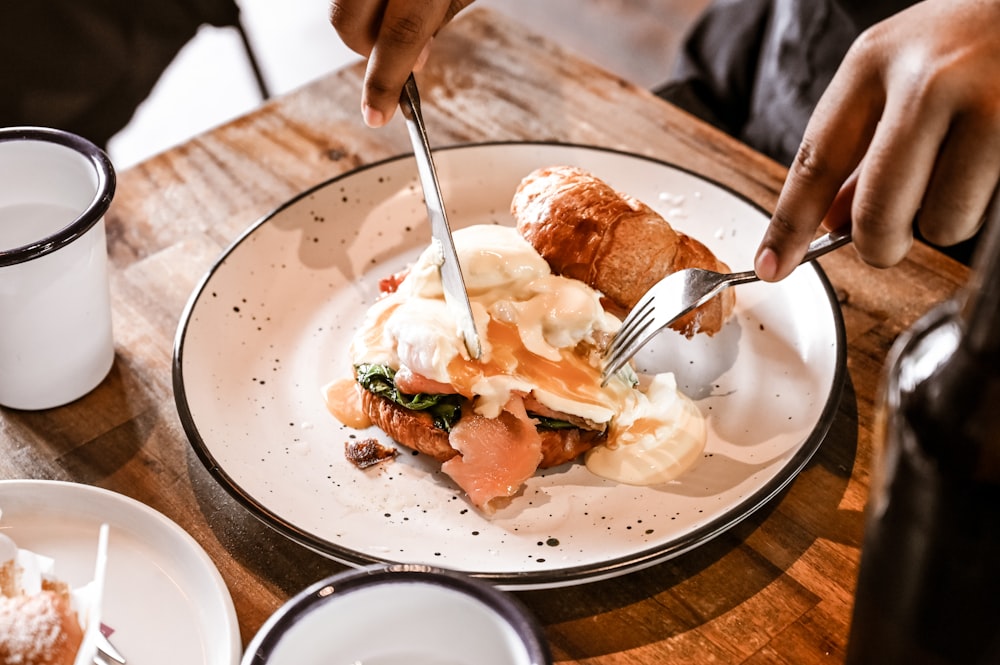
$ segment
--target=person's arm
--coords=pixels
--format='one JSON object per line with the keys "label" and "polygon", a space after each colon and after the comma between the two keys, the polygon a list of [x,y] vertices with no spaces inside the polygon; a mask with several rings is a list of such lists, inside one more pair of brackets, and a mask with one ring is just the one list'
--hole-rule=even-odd
{"label": "person's arm", "polygon": [[431,40],[438,30],[474,0],[331,0],[330,21],[345,45],[368,59],[362,99],[362,111],[366,124],[373,127],[383,126],[395,112],[403,85],[411,71],[419,70],[425,60]]}
{"label": "person's arm", "polygon": [[866,30],[853,45],[813,113],[754,263],[759,276],[766,281],[781,280],[796,267],[820,223],[834,229],[850,223],[855,245],[862,259],[875,266],[888,267],[902,260],[910,248],[914,218],[927,241],[948,246],[972,236],[980,226],[990,198],[1000,179],[1000,0],[926,0]]}

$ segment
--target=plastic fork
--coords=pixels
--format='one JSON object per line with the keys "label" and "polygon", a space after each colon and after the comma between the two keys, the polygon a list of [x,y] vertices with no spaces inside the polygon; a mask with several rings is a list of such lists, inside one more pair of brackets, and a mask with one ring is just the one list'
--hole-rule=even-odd
{"label": "plastic fork", "polygon": [[112,631],[101,620],[102,609],[107,567],[110,526],[105,523],[100,525],[94,576],[93,580],[84,588],[87,599],[86,617],[87,626],[74,663],[78,665],[93,663],[93,665],[126,665],[126,660],[107,638]]}
{"label": "plastic fork", "polygon": [[[695,268],[689,268],[672,273],[653,285],[631,310],[605,353],[606,362],[602,375],[602,386],[650,340],[676,320],[706,302],[726,288],[736,285],[753,282],[759,279],[753,270],[727,274]],[[825,234],[812,242],[799,265],[811,261],[850,242],[851,234],[849,227]]]}

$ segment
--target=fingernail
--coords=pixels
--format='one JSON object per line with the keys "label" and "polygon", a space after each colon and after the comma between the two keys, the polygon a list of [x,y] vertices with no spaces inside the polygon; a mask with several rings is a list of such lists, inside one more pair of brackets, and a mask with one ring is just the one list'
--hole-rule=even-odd
{"label": "fingernail", "polygon": [[755,271],[758,277],[764,281],[774,281],[777,274],[778,266],[777,254],[770,247],[765,247],[759,251],[755,261]]}
{"label": "fingernail", "polygon": [[369,127],[374,128],[382,127],[385,123],[385,116],[381,111],[369,105],[365,105],[363,109],[363,115],[365,124]]}

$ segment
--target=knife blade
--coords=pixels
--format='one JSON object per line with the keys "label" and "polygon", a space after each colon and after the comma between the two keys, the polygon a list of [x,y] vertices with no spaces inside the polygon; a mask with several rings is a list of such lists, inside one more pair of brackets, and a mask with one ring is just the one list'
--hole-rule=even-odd
{"label": "knife blade", "polygon": [[400,99],[400,108],[405,119],[414,151],[419,178],[423,191],[433,239],[440,244],[443,261],[439,266],[446,303],[456,316],[459,329],[469,354],[474,360],[481,356],[481,346],[466,288],[441,192],[421,111],[419,94],[414,77],[410,74],[403,89]]}

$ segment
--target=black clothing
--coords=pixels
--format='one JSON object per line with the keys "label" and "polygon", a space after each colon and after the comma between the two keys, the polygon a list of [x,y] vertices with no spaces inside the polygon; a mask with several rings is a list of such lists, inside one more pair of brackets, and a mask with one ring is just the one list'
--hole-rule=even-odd
{"label": "black clothing", "polygon": [[59,128],[81,135],[101,146],[128,123],[138,105],[147,97],[164,70],[202,25],[238,26],[240,13],[234,0],[18,0],[5,3],[4,17],[0,24],[0,126],[31,125]]}

